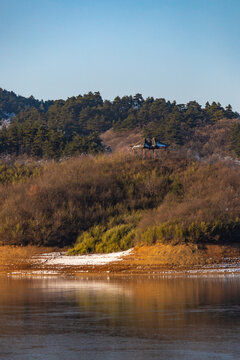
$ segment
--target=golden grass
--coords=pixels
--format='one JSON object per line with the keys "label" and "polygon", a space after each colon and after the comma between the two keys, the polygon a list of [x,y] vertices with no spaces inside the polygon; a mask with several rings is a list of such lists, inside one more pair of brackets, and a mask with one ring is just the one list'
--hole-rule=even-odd
{"label": "golden grass", "polygon": [[20,247],[22,246],[0,246],[0,273],[4,273],[9,271],[11,272],[17,270],[22,270],[31,268],[33,265],[31,261],[30,260],[33,256],[48,252],[50,252],[54,250],[54,248],[47,248],[32,246]]}
{"label": "golden grass", "polygon": [[178,266],[187,265],[187,266],[204,263],[207,261],[203,253],[198,249],[197,245],[188,245],[182,244],[173,246],[164,244],[156,244],[158,245],[136,247],[133,255],[126,260],[137,265],[151,265],[155,266],[157,265],[162,266],[173,265]]}
{"label": "golden grass", "polygon": [[129,147],[139,143],[143,143],[143,135],[141,131],[140,130],[136,130],[125,132],[116,132],[111,129],[109,130],[108,130],[100,136],[104,144],[106,144],[111,147],[111,148],[114,153],[117,152],[125,152],[130,149],[129,148]]}
{"label": "golden grass", "polygon": [[123,262],[138,266],[139,265],[174,267],[189,267],[197,265],[202,265],[212,263],[219,263],[225,258],[235,258],[240,256],[240,246],[238,245],[233,246],[213,245],[208,245],[200,247],[195,244],[180,244],[176,245],[164,244],[158,244],[151,246],[146,246],[136,247],[134,253]]}

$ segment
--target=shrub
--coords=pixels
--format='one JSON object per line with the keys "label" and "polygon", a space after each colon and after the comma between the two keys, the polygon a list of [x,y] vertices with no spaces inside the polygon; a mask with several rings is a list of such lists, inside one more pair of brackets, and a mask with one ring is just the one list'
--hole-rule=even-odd
{"label": "shrub", "polygon": [[80,235],[79,252],[109,251],[128,248],[133,243],[143,243],[150,244],[159,241],[192,241],[196,242],[207,241],[239,241],[239,205],[240,201],[239,184],[240,169],[236,166],[227,167],[226,163],[206,164],[189,160],[173,153],[163,153],[161,159],[141,161],[130,156],[115,156],[83,157],[57,163],[50,163],[40,169],[36,176],[34,171],[22,181],[0,185],[0,242],[7,244],[25,245],[30,244],[49,246],[72,246]]}
{"label": "shrub", "polygon": [[83,233],[78,237],[74,248],[69,251],[69,254],[76,254],[101,253],[107,253],[119,251],[129,249],[132,245],[132,241],[134,237],[134,225],[127,224],[122,224],[109,229],[105,227],[101,226],[96,226]]}
{"label": "shrub", "polygon": [[40,175],[42,171],[42,167],[32,164],[27,165],[20,163],[16,162],[11,164],[3,163],[5,162],[0,162],[0,184],[15,184],[20,182],[24,182],[29,178]]}
{"label": "shrub", "polygon": [[203,221],[199,223],[193,222],[188,225],[179,222],[171,223],[166,222],[157,226],[151,226],[147,227],[144,231],[138,232],[136,238],[135,243],[140,244],[144,244],[151,245],[157,242],[168,243],[175,244],[183,242],[200,243],[220,243],[235,242],[239,241],[240,231],[240,222],[237,218],[236,221],[220,222],[222,221],[218,220],[211,222],[205,222]]}

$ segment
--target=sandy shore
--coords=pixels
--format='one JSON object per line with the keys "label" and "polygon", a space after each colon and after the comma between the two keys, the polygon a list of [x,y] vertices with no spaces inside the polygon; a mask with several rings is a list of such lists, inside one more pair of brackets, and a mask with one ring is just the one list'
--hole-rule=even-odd
{"label": "sandy shore", "polygon": [[190,275],[229,274],[240,274],[240,247],[235,245],[229,246],[209,245],[200,248],[195,245],[178,245],[174,246],[159,244],[158,245],[146,247],[147,246],[139,247],[122,252],[107,254],[98,254],[75,256],[67,256],[65,251],[54,248],[18,247],[4,246],[0,247],[0,274],[11,276],[88,276],[107,276],[112,275],[117,276],[121,275],[126,276],[135,275],[174,276],[183,274]]}

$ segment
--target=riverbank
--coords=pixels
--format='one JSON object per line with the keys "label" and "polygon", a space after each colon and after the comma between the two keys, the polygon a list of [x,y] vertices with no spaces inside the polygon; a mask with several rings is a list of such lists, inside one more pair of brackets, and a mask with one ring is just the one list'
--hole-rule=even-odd
{"label": "riverbank", "polygon": [[214,245],[198,246],[193,244],[169,245],[158,244],[153,246],[148,246],[136,247],[128,251],[108,254],[100,254],[77,256],[66,256],[66,249],[36,247],[32,246],[23,247],[3,246],[0,247],[0,274],[9,276],[22,275],[32,276],[37,275],[75,276],[96,275],[103,276],[110,275],[174,275],[183,274],[234,273],[240,273],[240,246],[235,244],[226,246]]}

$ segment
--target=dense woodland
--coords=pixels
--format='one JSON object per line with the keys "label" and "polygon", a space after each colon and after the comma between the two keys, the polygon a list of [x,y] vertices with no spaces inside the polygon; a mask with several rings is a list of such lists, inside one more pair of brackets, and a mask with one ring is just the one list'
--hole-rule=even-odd
{"label": "dense woodland", "polygon": [[[0,117],[13,112],[16,114],[8,127],[3,125],[0,131],[0,154],[13,154],[18,156],[24,154],[37,158],[58,158],[85,153],[97,153],[104,150],[99,135],[112,127],[117,132],[129,131],[137,128],[146,136],[158,136],[162,141],[179,145],[183,145],[188,142],[196,128],[213,125],[223,118],[228,119],[238,118],[238,114],[233,112],[229,104],[225,109],[218,103],[206,104],[204,108],[195,101],[190,101],[187,105],[168,101],[162,98],[158,99],[150,98],[144,99],[140,93],[133,96],[116,97],[113,101],[103,100],[99,92],[69,98],[65,100],[47,101],[37,101],[33,97],[27,98],[16,95],[12,92],[0,89]],[[232,128],[232,147],[239,156],[240,126]]]}

